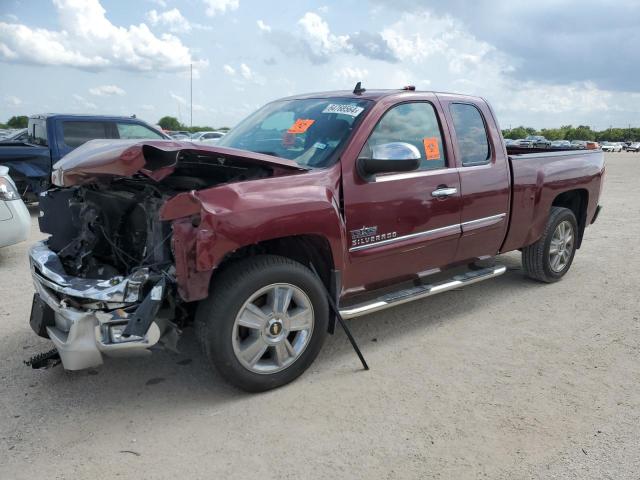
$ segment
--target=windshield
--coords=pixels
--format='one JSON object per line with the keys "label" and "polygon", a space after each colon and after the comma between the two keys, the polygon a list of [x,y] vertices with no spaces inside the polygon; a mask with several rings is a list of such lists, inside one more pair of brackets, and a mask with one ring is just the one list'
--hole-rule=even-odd
{"label": "windshield", "polygon": [[271,103],[263,107],[244,120],[218,142],[219,146],[236,148],[275,156],[295,161],[300,165],[311,167],[324,167],[330,164],[334,154],[344,143],[349,136],[357,121],[371,104],[370,100],[343,98],[284,100]]}

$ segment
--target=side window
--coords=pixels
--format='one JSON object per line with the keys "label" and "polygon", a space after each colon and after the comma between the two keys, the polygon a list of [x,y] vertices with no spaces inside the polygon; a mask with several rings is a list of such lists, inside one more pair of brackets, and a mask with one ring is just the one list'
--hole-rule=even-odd
{"label": "side window", "polygon": [[362,155],[369,155],[373,147],[382,144],[394,142],[405,142],[415,146],[422,155],[420,170],[443,168],[447,166],[440,128],[434,107],[430,103],[424,102],[402,103],[386,112],[370,136],[363,150]]}
{"label": "side window", "polygon": [[120,139],[162,139],[163,137],[157,133],[150,129],[142,125],[130,123],[117,123],[117,128]]}
{"label": "side window", "polygon": [[108,133],[107,124],[100,122],[70,121],[63,121],[63,140],[66,145],[70,147],[75,148],[90,140],[99,139],[112,138]]}
{"label": "side window", "polygon": [[454,103],[450,105],[450,111],[452,116],[462,163],[463,166],[469,166],[485,164],[489,163],[490,157],[490,149],[488,137],[483,119],[478,109],[474,105]]}

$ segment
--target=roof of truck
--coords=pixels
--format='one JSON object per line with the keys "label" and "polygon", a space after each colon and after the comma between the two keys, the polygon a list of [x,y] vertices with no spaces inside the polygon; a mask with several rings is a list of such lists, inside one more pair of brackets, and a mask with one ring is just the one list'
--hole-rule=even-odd
{"label": "roof of truck", "polygon": [[82,119],[99,119],[108,120],[112,119],[121,120],[139,120],[145,122],[135,116],[102,115],[83,114],[61,113],[44,113],[42,114],[37,114],[29,115],[29,118],[47,119],[51,118],[60,117],[70,117]]}
{"label": "roof of truck", "polygon": [[283,100],[321,98],[343,98],[364,99],[376,101],[388,96],[404,93],[411,94],[429,93],[429,94],[457,96],[463,98],[480,98],[472,96],[447,92],[425,91],[421,91],[406,87],[397,89],[368,89],[361,93],[355,93],[350,90],[344,90],[317,92],[294,95],[280,99]]}

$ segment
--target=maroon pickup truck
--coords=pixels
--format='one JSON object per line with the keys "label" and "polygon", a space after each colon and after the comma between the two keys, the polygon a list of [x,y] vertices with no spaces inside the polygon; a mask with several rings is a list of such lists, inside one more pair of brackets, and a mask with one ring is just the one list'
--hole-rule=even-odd
{"label": "maroon pickup truck", "polygon": [[604,166],[602,151],[507,152],[491,107],[481,98],[450,94],[404,90],[337,92],[303,95],[272,102],[246,118],[214,147],[170,141],[92,140],[55,164],[52,188],[40,196],[40,228],[50,236],[29,251],[35,291],[30,324],[38,334],[51,339],[66,369],[81,369],[101,364],[104,356],[145,353],[156,344],[172,347],[184,327],[193,324],[208,358],[227,380],[248,391],[261,391],[291,382],[313,362],[334,322],[333,302],[344,318],[352,318],[503,274],[506,268],[492,260],[500,253],[521,249],[524,272],[533,279],[554,283],[566,274],[583,239],[585,228],[597,219]]}

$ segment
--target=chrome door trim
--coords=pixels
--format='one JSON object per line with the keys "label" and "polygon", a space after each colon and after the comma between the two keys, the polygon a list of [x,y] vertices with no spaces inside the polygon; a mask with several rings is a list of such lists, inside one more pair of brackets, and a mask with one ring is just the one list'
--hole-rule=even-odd
{"label": "chrome door trim", "polygon": [[350,248],[348,252],[354,252],[370,248],[382,246],[411,239],[424,237],[426,238],[440,234],[445,234],[449,232],[452,234],[456,233],[460,234],[460,223],[452,225],[406,235],[371,243],[357,246]]}
{"label": "chrome door trim", "polygon": [[501,222],[503,218],[507,217],[505,212],[500,214],[498,214],[469,221],[461,223],[461,225],[463,232],[477,229],[491,226]]}
{"label": "chrome door trim", "polygon": [[418,238],[428,238],[439,234],[456,233],[464,233],[465,226],[469,230],[490,226],[499,222],[506,217],[506,213],[502,213],[491,216],[476,219],[461,223],[424,231],[396,237],[349,248],[350,253],[403,241]]}

